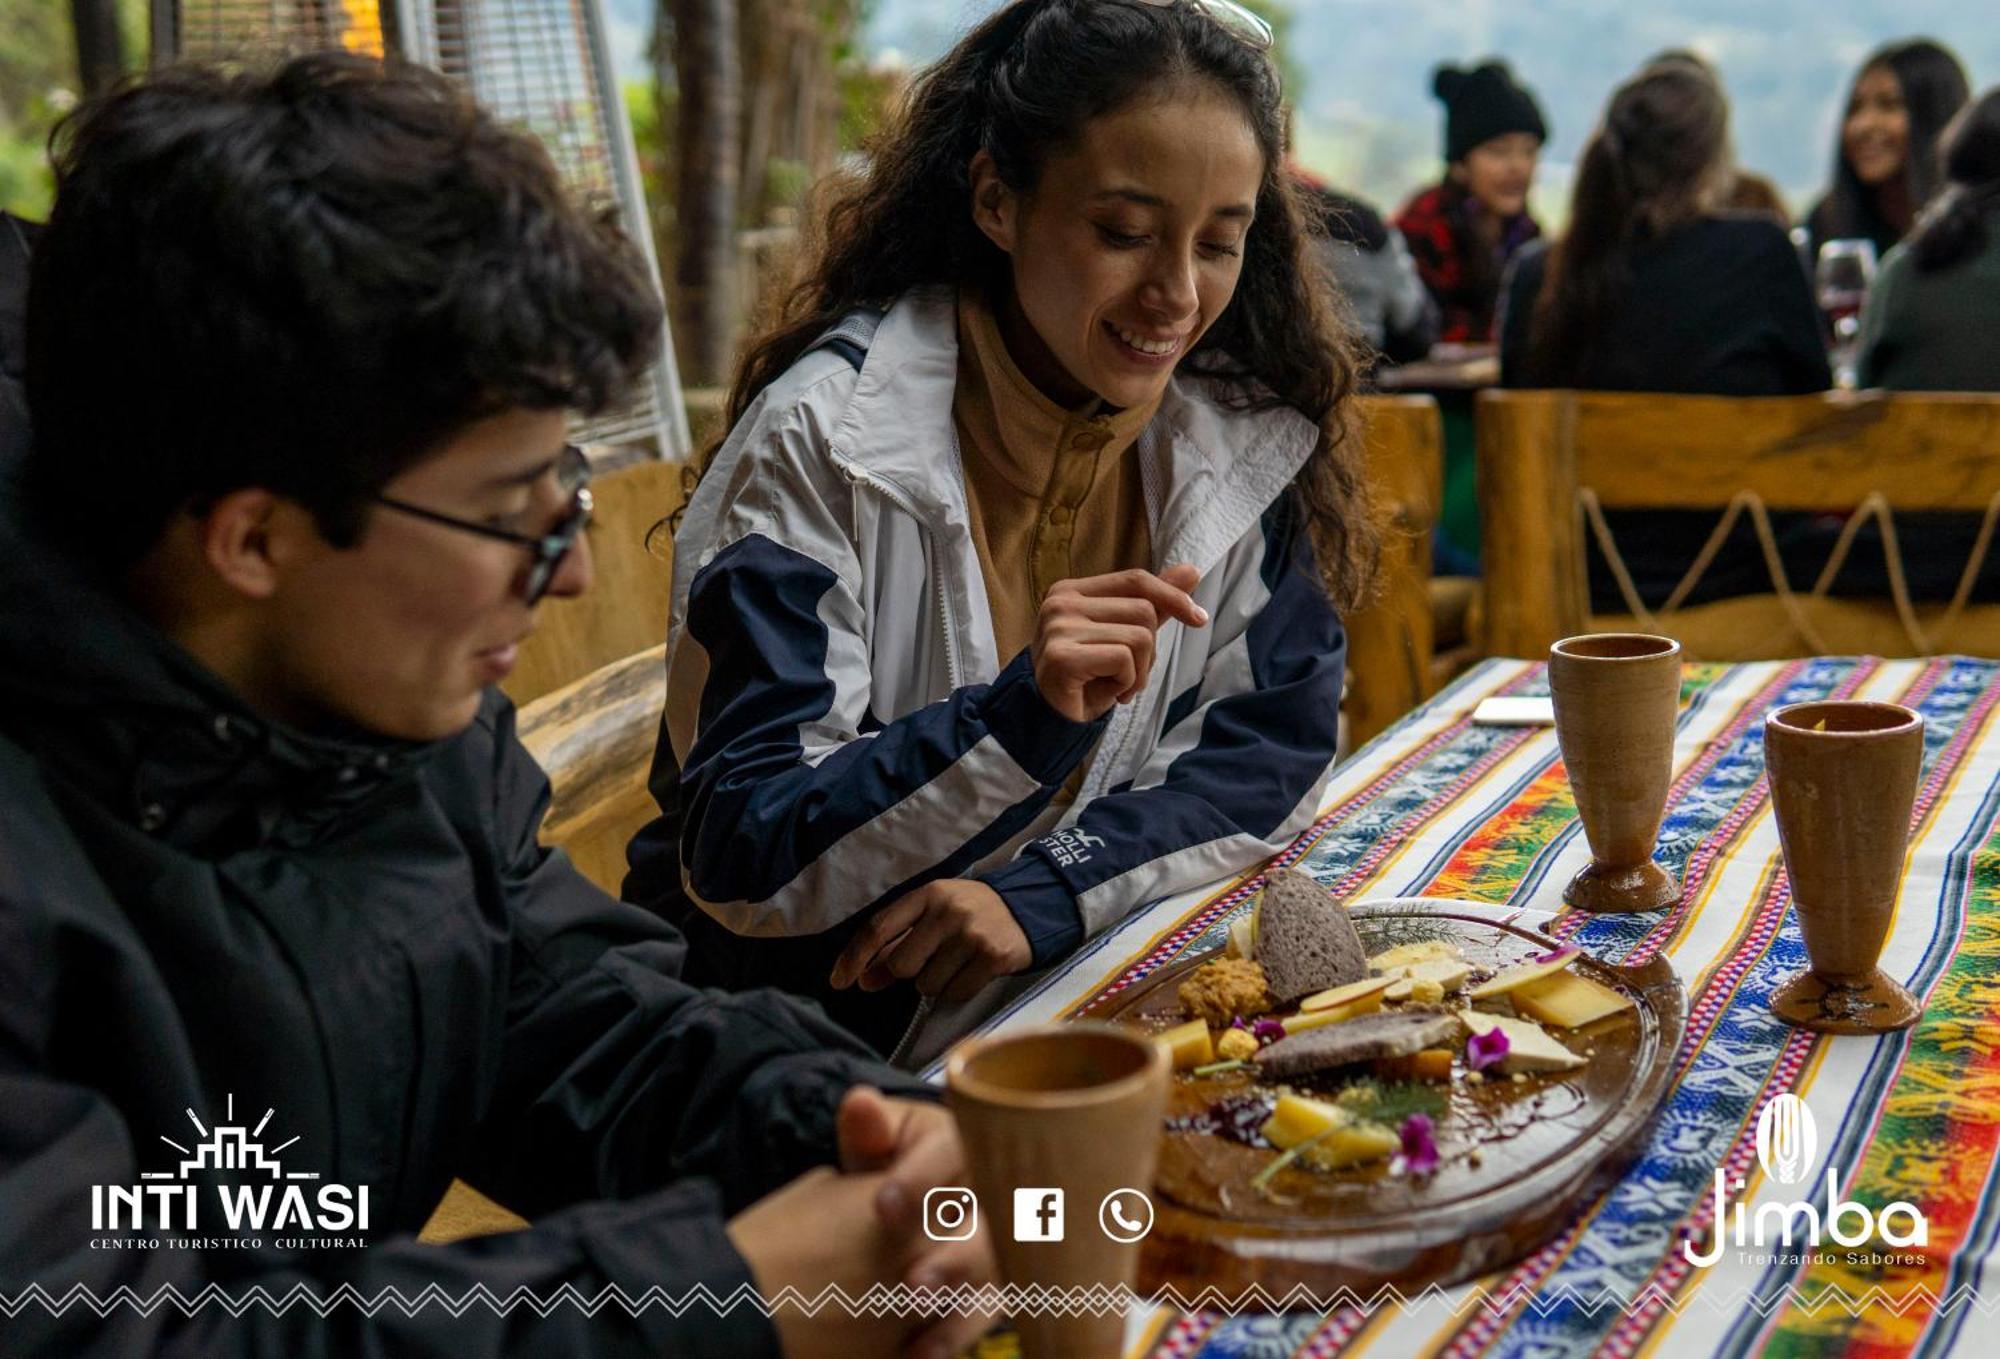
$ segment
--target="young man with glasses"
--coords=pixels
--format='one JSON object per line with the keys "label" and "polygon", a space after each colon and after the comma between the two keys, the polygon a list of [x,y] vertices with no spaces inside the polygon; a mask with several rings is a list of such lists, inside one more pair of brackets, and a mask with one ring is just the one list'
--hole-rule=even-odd
{"label": "young man with glasses", "polygon": [[[644,270],[613,230],[569,204],[542,150],[491,121],[440,76],[328,55],[263,74],[173,71],[80,111],[57,140],[57,206],[35,248],[26,327],[31,447],[0,462],[0,1307],[0,1352],[15,1355],[943,1353],[979,1323],[763,1311],[747,1297],[721,1312],[698,1294],[983,1281],[990,1268],[983,1238],[940,1246],[917,1229],[924,1194],[962,1178],[958,1140],[943,1109],[814,1009],[772,992],[702,993],[677,979],[686,946],[670,926],[607,898],[536,841],[547,792],[497,691],[544,595],[574,596],[589,584],[587,464],[565,438],[568,415],[613,403],[653,357],[660,315]],[[411,1239],[456,1175],[531,1218],[529,1231],[446,1248]],[[259,1189],[302,1205],[247,1227],[242,1203]]]}

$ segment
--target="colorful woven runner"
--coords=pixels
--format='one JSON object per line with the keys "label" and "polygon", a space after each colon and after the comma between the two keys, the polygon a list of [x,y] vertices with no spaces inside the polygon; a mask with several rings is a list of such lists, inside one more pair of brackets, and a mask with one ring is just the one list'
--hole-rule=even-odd
{"label": "colorful woven runner", "polygon": [[[1691,1016],[1678,1077],[1651,1143],[1623,1179],[1534,1256],[1474,1284],[1311,1315],[1155,1314],[1134,1328],[1142,1355],[1172,1357],[1643,1355],[1991,1355],[2000,1280],[1982,1281],[2000,1220],[2000,742],[1993,733],[2000,663],[1946,657],[1916,662],[1842,658],[1689,669],[1660,858],[1684,878],[1683,899],[1669,911],[1633,916],[1556,915],[1549,929],[1604,958],[1635,962],[1664,952],[1688,986]],[[1470,711],[1488,695],[1546,693],[1542,667],[1498,660],[1479,667],[1368,747],[1336,773],[1320,820],[1280,856],[1347,898],[1432,895],[1559,911],[1561,885],[1588,859],[1552,731],[1471,725]],[[1905,702],[1927,716],[1926,757],[1905,884],[1882,964],[1926,1003],[1914,1030],[1883,1038],[1820,1038],[1779,1025],[1766,1006],[1777,981],[1805,961],[1762,771],[1762,717],[1783,703],[1846,696]],[[1064,1017],[1189,953],[1218,945],[1261,881],[1257,875],[1150,907],[1092,945],[993,1021],[1000,1028]],[[1827,1170],[1837,1171],[1843,1196],[1878,1212],[1894,1200],[1913,1205],[1928,1221],[1925,1247],[1870,1246],[1874,1264],[1782,1245],[1737,1250],[1732,1234],[1714,1265],[1691,1264],[1682,1246],[1714,1247],[1713,1180],[1718,1167],[1746,1182],[1733,1196],[1753,1218],[1760,1204],[1823,1199]],[[1758,1112],[1786,1091],[1805,1100],[1818,1131],[1817,1163],[1800,1185],[1767,1184],[1755,1147]]]}

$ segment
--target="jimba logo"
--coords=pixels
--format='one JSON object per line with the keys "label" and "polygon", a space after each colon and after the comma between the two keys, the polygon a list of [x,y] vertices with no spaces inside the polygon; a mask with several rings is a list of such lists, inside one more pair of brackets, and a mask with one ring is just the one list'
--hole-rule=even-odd
{"label": "jimba logo", "polygon": [[340,1235],[366,1233],[370,1225],[369,1187],[322,1182],[317,1171],[288,1170],[277,1156],[299,1140],[297,1135],[267,1149],[260,1140],[275,1111],[268,1108],[253,1128],[235,1124],[231,1095],[224,1120],[207,1127],[191,1108],[186,1113],[197,1134],[190,1146],[161,1134],[160,1140],[182,1156],[174,1171],[141,1172],[138,1185],[92,1185],[91,1194],[92,1231],[101,1233],[124,1232],[148,1233],[133,1237],[102,1236],[92,1240],[93,1249],[207,1248],[263,1245],[262,1239],[208,1239],[193,1234],[219,1226],[235,1234],[300,1233],[274,1242],[281,1249],[365,1246],[365,1238]]}
{"label": "jimba logo", "polygon": [[[1927,1247],[1927,1220],[1910,1202],[1891,1201],[1877,1213],[1864,1204],[1842,1198],[1837,1169],[1826,1169],[1824,1207],[1808,1198],[1761,1203],[1750,1215],[1741,1201],[1729,1203],[1730,1190],[1743,1190],[1746,1180],[1715,1171],[1713,1192],[1714,1238],[1708,1251],[1697,1251],[1695,1241],[1683,1241],[1684,1256],[1695,1265],[1717,1264],[1731,1235],[1738,1250],[1777,1245],[1817,1250],[1828,1242],[1851,1249],[1878,1242],[1891,1247]],[[1811,1110],[1796,1094],[1784,1093],[1775,1097],[1759,1114],[1755,1135],[1758,1158],[1770,1183],[1789,1187],[1806,1181],[1817,1157],[1817,1129]]]}

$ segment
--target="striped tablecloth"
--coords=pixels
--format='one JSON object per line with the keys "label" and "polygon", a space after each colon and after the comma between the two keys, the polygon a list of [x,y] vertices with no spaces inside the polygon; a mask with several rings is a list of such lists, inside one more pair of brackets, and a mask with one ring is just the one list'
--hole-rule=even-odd
{"label": "striped tablecloth", "polygon": [[[2000,1223],[1995,1161],[2000,1125],[2000,747],[1993,730],[2000,664],[1954,657],[1920,661],[1828,659],[1688,668],[1661,856],[1685,881],[1682,901],[1666,913],[1596,918],[1561,911],[1560,888],[1588,856],[1551,730],[1472,726],[1469,713],[1487,695],[1547,693],[1541,665],[1488,661],[1359,753],[1334,775],[1320,819],[1282,856],[1348,899],[1405,895],[1464,898],[1548,912],[1541,926],[1611,960],[1636,960],[1664,951],[1688,986],[1691,1018],[1680,1073],[1651,1142],[1625,1178],[1545,1248],[1511,1269],[1459,1288],[1278,1316],[1157,1310],[1134,1324],[1135,1353],[1151,1356],[1514,1355],[1996,1355],[2000,1280],[1980,1296]],[[1927,716],[1926,751],[1907,875],[1882,965],[1924,1001],[1925,1016],[1912,1031],[1883,1038],[1823,1038],[1779,1025],[1766,1007],[1777,980],[1805,962],[1762,768],[1761,719],[1780,704],[1828,696],[1904,702]],[[1691,1265],[1683,1241],[1708,1253],[1716,1169],[1744,1177],[1743,1202],[1793,1202],[1837,1169],[1844,1197],[1877,1208],[1899,1199],[1927,1218],[1928,1246],[1861,1268],[1833,1256],[1727,1248],[1713,1266]],[[1061,1018],[1190,951],[1217,945],[1257,883],[1251,878],[1157,904],[1096,941],[993,1021],[994,1029]],[[1754,1139],[1759,1110],[1784,1091],[1804,1099],[1818,1131],[1817,1162],[1805,1183],[1779,1187],[1763,1174]]]}

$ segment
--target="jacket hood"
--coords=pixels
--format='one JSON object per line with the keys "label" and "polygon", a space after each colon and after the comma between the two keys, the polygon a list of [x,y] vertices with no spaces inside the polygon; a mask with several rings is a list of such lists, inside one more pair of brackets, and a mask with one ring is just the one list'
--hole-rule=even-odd
{"label": "jacket hood", "polygon": [[314,829],[396,779],[435,747],[360,734],[310,735],[254,712],[235,691],[173,642],[82,565],[48,541],[27,521],[16,467],[0,469],[0,734],[41,755],[43,765],[114,816],[183,846],[311,839]]}

